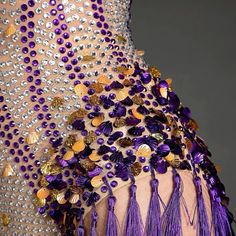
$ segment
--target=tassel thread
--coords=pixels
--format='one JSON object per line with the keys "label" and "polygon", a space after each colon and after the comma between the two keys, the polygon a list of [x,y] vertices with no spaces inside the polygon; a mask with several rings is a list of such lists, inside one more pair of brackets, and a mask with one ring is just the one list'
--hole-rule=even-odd
{"label": "tassel thread", "polygon": [[182,194],[182,191],[180,191],[180,184],[181,180],[180,176],[175,169],[173,169],[174,179],[174,189],[171,196],[169,201],[164,211],[161,221],[163,235],[168,236],[181,236],[182,234],[181,211],[180,213],[180,198]]}
{"label": "tassel thread", "polygon": [[146,223],[145,230],[145,232],[147,236],[162,236],[161,225],[161,218],[159,198],[158,189],[158,185],[159,183],[157,179],[155,178],[151,180],[151,188],[152,192],[150,201],[149,206]]}
{"label": "tassel thread", "polygon": [[227,211],[225,207],[221,204],[221,200],[217,193],[214,189],[211,189],[210,192],[211,200],[212,216],[212,222],[214,230],[215,236],[232,236],[232,233],[228,218]]}
{"label": "tassel thread", "polygon": [[210,231],[208,217],[207,215],[206,208],[202,192],[201,180],[200,177],[196,176],[194,178],[194,183],[196,188],[197,196],[197,210],[198,218],[197,231],[197,235],[200,236],[206,236],[210,235]]}
{"label": "tassel thread", "polygon": [[114,211],[115,208],[116,198],[113,194],[112,190],[105,176],[103,177],[103,181],[107,187],[109,192],[108,201],[108,213],[107,217],[106,232],[106,236],[117,236],[118,234],[118,226],[117,228],[118,221]]}
{"label": "tassel thread", "polygon": [[125,223],[125,225],[123,235],[126,236],[143,236],[144,231],[143,226],[142,218],[141,217],[140,208],[136,199],[136,191],[137,187],[133,182],[130,186],[130,197],[127,212]]}

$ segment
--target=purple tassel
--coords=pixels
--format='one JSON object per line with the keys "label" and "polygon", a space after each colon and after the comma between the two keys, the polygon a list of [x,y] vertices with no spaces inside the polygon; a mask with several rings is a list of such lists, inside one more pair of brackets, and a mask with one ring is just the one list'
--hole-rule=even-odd
{"label": "purple tassel", "polygon": [[78,228],[77,229],[77,236],[84,236],[85,235],[84,224],[83,217],[81,216]]}
{"label": "purple tassel", "polygon": [[133,182],[130,187],[130,198],[128,206],[126,219],[125,222],[125,226],[123,234],[125,236],[143,236],[144,231],[143,228],[143,224],[141,216],[140,209],[138,203],[136,199],[136,191],[137,187]]}
{"label": "purple tassel", "polygon": [[106,236],[117,236],[117,220],[114,212],[114,208],[116,201],[116,200],[115,196],[112,196],[112,195],[108,197],[108,214],[107,221],[106,232]]}
{"label": "purple tassel", "polygon": [[171,196],[169,201],[164,211],[163,215],[161,219],[162,229],[163,235],[168,236],[181,236],[182,234],[182,224],[181,220],[180,203],[180,198],[182,194],[182,190],[180,193],[180,183],[181,179],[180,176],[175,169],[173,169],[174,175],[174,189]]}
{"label": "purple tassel", "polygon": [[228,220],[227,211],[225,207],[221,204],[221,200],[219,196],[217,196],[217,194],[215,190],[211,189],[210,191],[211,199],[212,218],[215,235],[216,236],[232,236],[232,233],[230,225]]}
{"label": "purple tassel", "polygon": [[155,178],[151,180],[151,185],[152,193],[150,201],[149,208],[147,216],[145,231],[147,236],[160,236],[162,235],[161,226],[160,207],[158,191],[158,185],[159,183],[157,179]]}
{"label": "purple tassel", "polygon": [[198,218],[198,222],[197,235],[200,236],[208,236],[210,235],[210,231],[206,209],[202,192],[201,181],[200,177],[196,176],[194,179],[194,181],[196,189],[197,194]]}
{"label": "purple tassel", "polygon": [[97,213],[95,207],[95,206],[93,203],[91,218],[91,223],[90,230],[91,228],[90,236],[94,236],[98,235],[96,233],[97,217]]}

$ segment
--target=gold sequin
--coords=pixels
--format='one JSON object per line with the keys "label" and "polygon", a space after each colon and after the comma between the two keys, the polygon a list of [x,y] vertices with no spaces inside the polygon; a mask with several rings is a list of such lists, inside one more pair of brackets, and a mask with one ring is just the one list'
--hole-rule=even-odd
{"label": "gold sequin", "polygon": [[141,156],[145,157],[150,158],[152,150],[151,152],[151,150],[150,146],[146,144],[142,144],[142,146],[141,144],[136,152],[137,157],[138,156]]}
{"label": "gold sequin", "polygon": [[144,50],[138,50],[136,51],[139,56],[144,56],[145,52]]}
{"label": "gold sequin", "polygon": [[151,136],[153,137],[159,142],[163,141],[163,139],[164,139],[162,134],[160,133],[152,133]]}
{"label": "gold sequin", "polygon": [[65,146],[71,148],[72,146],[76,141],[76,135],[74,134],[70,134],[66,140],[65,142]]}
{"label": "gold sequin", "polygon": [[162,76],[161,75],[160,71],[155,67],[150,67],[149,69],[148,67],[148,72],[155,78]]}
{"label": "gold sequin", "polygon": [[115,126],[113,127],[119,128],[126,125],[126,120],[123,118],[116,118],[113,124]]}
{"label": "gold sequin", "polygon": [[48,161],[41,166],[41,170],[44,175],[50,175],[48,174],[54,175],[52,174],[57,174],[61,173],[62,170],[60,166],[59,167],[56,163],[55,164],[53,160],[50,160]]}
{"label": "gold sequin", "polygon": [[96,166],[95,162],[94,162],[89,159],[81,159],[80,162],[81,167],[85,169],[87,171],[89,171],[93,170]]}
{"label": "gold sequin", "polygon": [[100,154],[99,156],[96,150],[93,150],[91,154],[89,155],[89,159],[92,161],[99,161],[101,158]]}
{"label": "gold sequin", "polygon": [[2,222],[3,226],[8,226],[10,222],[10,219],[8,215],[4,213],[2,215]]}
{"label": "gold sequin", "polygon": [[133,74],[135,70],[135,68],[131,67],[133,68],[126,69],[123,73],[124,75],[129,76]]}
{"label": "gold sequin", "polygon": [[133,143],[131,138],[129,137],[123,137],[125,138],[120,138],[117,142],[120,146],[124,148],[132,145],[132,143]]}
{"label": "gold sequin", "polygon": [[36,197],[34,201],[34,202],[37,207],[41,207],[45,206],[46,202],[46,199],[45,198],[41,199],[37,197]]}
{"label": "gold sequin", "polygon": [[105,117],[104,114],[102,114],[98,116],[93,118],[91,122],[91,123],[94,127],[98,127],[104,120]]}
{"label": "gold sequin", "polygon": [[102,103],[100,97],[95,94],[93,94],[89,99],[89,103],[90,101],[91,105],[95,106],[96,105],[100,105]]}
{"label": "gold sequin", "polygon": [[72,204],[76,204],[80,199],[80,195],[78,194],[71,194],[73,195],[69,198],[69,202]]}
{"label": "gold sequin", "polygon": [[5,36],[8,37],[12,35],[16,32],[16,29],[14,25],[12,24],[8,24],[10,25],[6,28],[5,32]]}
{"label": "gold sequin", "polygon": [[129,95],[128,90],[129,89],[124,88],[122,89],[115,90],[116,98],[118,101],[122,101],[123,100]]}
{"label": "gold sequin", "polygon": [[42,188],[40,188],[37,192],[37,197],[40,199],[44,199],[48,197],[50,193],[49,189],[48,189],[44,187]]}
{"label": "gold sequin", "polygon": [[133,85],[133,83],[130,79],[126,78],[124,79],[122,84],[125,86],[129,86]]}
{"label": "gold sequin", "polygon": [[136,94],[136,95],[132,97],[132,101],[136,104],[139,105],[143,105],[144,103],[144,102],[143,98],[139,95]]}
{"label": "gold sequin", "polygon": [[60,97],[54,97],[52,103],[51,101],[51,106],[54,108],[58,108],[64,104],[64,99]]}
{"label": "gold sequin", "polygon": [[118,73],[123,73],[128,69],[124,66],[118,66],[116,69]]}
{"label": "gold sequin", "polygon": [[102,183],[102,176],[99,175],[94,177],[91,179],[91,185],[96,188],[97,187],[99,187]]}
{"label": "gold sequin", "polygon": [[81,83],[82,84],[79,84],[75,85],[74,90],[77,96],[82,97],[87,94],[88,90],[88,89],[85,85]]}
{"label": "gold sequin", "polygon": [[41,176],[40,183],[42,187],[47,187],[49,185],[48,181],[47,181],[45,176]]}
{"label": "gold sequin", "polygon": [[103,90],[103,85],[99,83],[95,82],[96,83],[91,83],[89,87],[93,89],[95,89],[93,90],[97,93],[101,93]]}
{"label": "gold sequin", "polygon": [[78,140],[73,144],[72,148],[75,152],[79,152],[83,150],[84,150],[85,146],[84,140],[85,139],[81,138]]}
{"label": "gold sequin", "polygon": [[169,91],[172,91],[172,78],[167,78],[164,80],[168,83],[168,87]]}
{"label": "gold sequin", "polygon": [[2,176],[5,177],[14,176],[15,174],[15,173],[12,167],[9,163],[7,163],[4,168],[3,173],[2,171]]}
{"label": "gold sequin", "polygon": [[199,130],[199,127],[197,123],[194,119],[190,119],[188,123],[188,125],[190,125],[192,129],[196,131],[198,128]]}
{"label": "gold sequin", "polygon": [[37,142],[39,138],[37,133],[34,131],[32,132],[30,132],[27,137],[26,140],[27,144],[30,144],[28,145],[33,144]]}
{"label": "gold sequin", "polygon": [[122,43],[126,43],[128,41],[121,35],[117,35],[116,37],[118,41],[118,42]]}
{"label": "gold sequin", "polygon": [[88,55],[84,55],[82,61],[87,62],[92,61],[96,58],[94,56]]}
{"label": "gold sequin", "polygon": [[91,130],[87,133],[89,134],[84,137],[84,142],[89,145],[90,144],[96,140],[97,138],[97,136],[93,130]]}
{"label": "gold sequin", "polygon": [[87,115],[87,111],[85,109],[81,108],[80,108],[76,111],[75,111],[69,115],[68,119],[68,123],[71,124],[77,119],[83,118]]}
{"label": "gold sequin", "polygon": [[101,75],[98,79],[97,81],[102,84],[107,85],[108,85],[112,82],[111,81],[106,75]]}
{"label": "gold sequin", "polygon": [[167,98],[168,94],[168,89],[165,87],[160,87],[159,91],[162,97]]}
{"label": "gold sequin", "polygon": [[68,161],[69,160],[73,158],[74,156],[74,152],[72,150],[68,150],[63,157],[63,159]]}
{"label": "gold sequin", "polygon": [[64,204],[68,201],[65,199],[65,191],[58,193],[56,197],[56,201],[57,200],[59,204]]}
{"label": "gold sequin", "polygon": [[135,162],[135,163],[131,165],[131,171],[134,176],[138,176],[141,172],[142,171],[142,167],[141,163],[137,162]]}
{"label": "gold sequin", "polygon": [[171,151],[165,158],[168,162],[170,162],[174,160],[175,156]]}
{"label": "gold sequin", "polygon": [[140,113],[134,108],[133,107],[132,112],[133,116],[138,119],[143,119],[144,116]]}

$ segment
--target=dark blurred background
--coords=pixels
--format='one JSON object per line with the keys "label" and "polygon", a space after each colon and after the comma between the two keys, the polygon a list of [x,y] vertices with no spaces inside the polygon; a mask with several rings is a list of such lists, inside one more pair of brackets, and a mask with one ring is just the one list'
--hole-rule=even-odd
{"label": "dark blurred background", "polygon": [[133,0],[131,12],[132,14],[131,27],[133,38],[136,48],[145,50],[145,60],[149,65],[158,67],[162,74],[162,78],[171,77],[173,80],[173,87],[183,104],[191,109],[193,118],[198,122],[199,126],[198,134],[204,139],[212,154],[212,159],[215,164],[221,166],[221,171],[219,175],[226,188],[226,192],[230,199],[230,209],[236,217],[236,137],[236,109],[235,105],[236,99],[236,94],[235,90],[236,82],[235,74],[236,64],[236,0],[161,0]]}

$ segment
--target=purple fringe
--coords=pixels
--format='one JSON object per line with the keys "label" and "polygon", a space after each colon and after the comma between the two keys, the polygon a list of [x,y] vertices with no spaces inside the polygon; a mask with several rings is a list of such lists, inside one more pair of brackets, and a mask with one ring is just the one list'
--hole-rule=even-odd
{"label": "purple fringe", "polygon": [[200,177],[196,176],[194,178],[195,188],[196,186],[197,198],[197,203],[198,209],[197,207],[198,214],[198,218],[197,235],[200,236],[208,236],[210,235],[210,231],[208,218],[206,209],[202,192],[201,181]]}
{"label": "purple fringe", "polygon": [[84,236],[85,235],[84,224],[83,218],[82,215],[81,216],[78,228],[77,229],[77,236]]}
{"label": "purple fringe", "polygon": [[175,169],[173,169],[174,177],[174,189],[171,196],[169,201],[165,209],[162,217],[161,218],[161,222],[163,235],[168,236],[181,236],[182,234],[182,224],[181,220],[180,203],[180,198],[182,194],[182,192],[180,192],[180,183],[181,179],[180,176]]}
{"label": "purple fringe", "polygon": [[162,234],[161,227],[160,206],[158,192],[158,185],[159,183],[157,179],[155,178],[151,180],[151,185],[152,193],[150,201],[149,206],[146,223],[145,230],[146,235],[149,236],[161,236]]}
{"label": "purple fringe", "polygon": [[96,209],[94,203],[92,207],[91,219],[90,234],[90,236],[94,236],[98,235],[96,233],[97,217],[97,214]]}
{"label": "purple fringe", "polygon": [[117,220],[114,212],[114,208],[116,201],[116,200],[115,196],[109,196],[108,199],[108,214],[107,221],[106,232],[106,236],[117,236]]}
{"label": "purple fringe", "polygon": [[130,198],[128,206],[127,213],[126,217],[124,230],[123,235],[126,236],[143,236],[144,231],[143,228],[143,224],[138,203],[136,199],[136,191],[137,187],[133,182],[130,187]]}
{"label": "purple fringe", "polygon": [[221,204],[221,200],[219,196],[217,196],[217,194],[215,190],[211,189],[210,192],[211,198],[212,218],[212,222],[214,229],[215,236],[232,236],[232,233],[230,225],[227,214],[227,211],[225,207]]}

